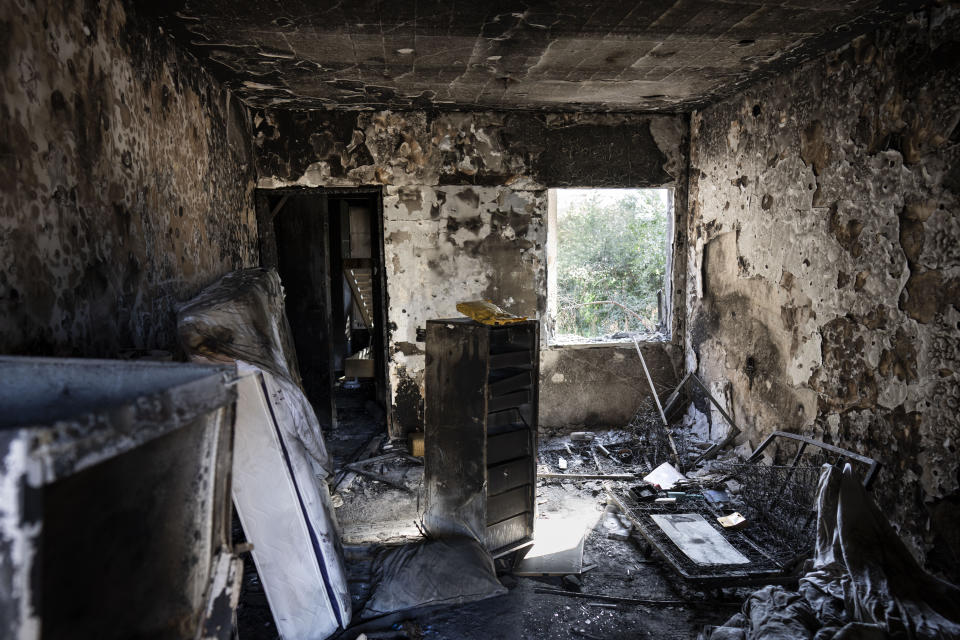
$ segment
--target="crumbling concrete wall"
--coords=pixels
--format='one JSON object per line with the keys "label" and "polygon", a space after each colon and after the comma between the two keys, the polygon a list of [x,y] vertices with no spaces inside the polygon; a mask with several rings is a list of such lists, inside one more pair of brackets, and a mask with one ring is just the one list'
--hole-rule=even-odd
{"label": "crumbling concrete wall", "polygon": [[686,156],[681,145],[686,132],[686,117],[597,114],[541,114],[478,112],[464,113],[315,111],[301,112],[266,110],[254,114],[259,184],[263,189],[284,186],[348,186],[367,185],[415,186],[460,185],[507,186],[518,191],[566,187],[653,187],[674,183],[685,168]]}
{"label": "crumbling concrete wall", "polygon": [[714,385],[718,397],[730,397],[732,410],[752,445],[774,429],[805,433],[883,460],[885,466],[875,490],[880,503],[917,551],[944,570],[952,564],[956,575],[960,505],[958,469],[960,352],[960,143],[960,8],[950,5],[910,16],[903,24],[855,40],[850,46],[694,115],[691,124],[691,209],[689,237],[687,367]]}
{"label": "crumbling concrete wall", "polygon": [[[479,298],[491,299],[515,314],[542,318],[546,308],[546,189],[552,187],[641,187],[686,184],[687,118],[680,116],[430,112],[299,112],[263,110],[254,113],[258,185],[264,189],[293,186],[336,187],[379,185],[384,186],[384,239],[387,274],[392,431],[396,436],[422,424],[424,345],[416,341],[416,331],[430,318],[456,316],[456,302]],[[550,422],[580,423],[583,400],[553,388],[550,375],[543,382],[542,392],[549,401]],[[612,408],[611,417],[624,413],[621,407],[595,405],[597,414]],[[677,211],[685,211],[685,188],[678,188]],[[676,315],[675,335],[682,335],[683,313]],[[568,367],[577,366],[579,356],[571,351]],[[682,225],[677,242],[685,242]],[[683,286],[677,287],[678,301],[683,296]],[[633,398],[619,399],[633,407]]]}
{"label": "crumbling concrete wall", "polygon": [[247,110],[166,37],[118,1],[74,3],[0,1],[0,81],[4,90],[0,105],[0,352],[113,357],[124,348],[176,348],[174,306],[227,270],[256,264],[256,231],[252,197],[254,183]]}

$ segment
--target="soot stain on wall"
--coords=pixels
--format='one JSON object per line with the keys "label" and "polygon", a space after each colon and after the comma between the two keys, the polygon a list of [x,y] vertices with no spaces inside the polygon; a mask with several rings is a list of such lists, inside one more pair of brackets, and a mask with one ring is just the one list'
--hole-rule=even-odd
{"label": "soot stain on wall", "polygon": [[519,189],[574,187],[634,187],[659,186],[675,181],[685,161],[681,140],[687,129],[684,116],[616,114],[543,114],[476,112],[360,112],[260,110],[254,114],[258,172],[261,187],[298,185],[307,186],[351,186],[356,184],[509,186]]}
{"label": "soot stain on wall", "polygon": [[[541,359],[540,414],[540,429],[557,432],[585,428],[608,428],[615,425],[627,425],[644,403],[652,402],[647,381],[634,344],[620,344],[553,346],[543,350]],[[672,388],[677,385],[681,351],[677,346],[667,342],[650,342],[640,344],[647,366],[659,384]]]}
{"label": "soot stain on wall", "polygon": [[176,348],[174,306],[225,271],[255,264],[256,235],[252,201],[254,182],[247,109],[204,72],[194,59],[179,52],[159,30],[120,2],[105,2],[88,12],[82,4],[40,3],[27,9],[7,0],[3,10],[1,79],[4,95],[0,109],[0,322],[0,351],[41,355],[114,356],[123,348]]}
{"label": "soot stain on wall", "polygon": [[389,303],[388,314],[395,324],[390,339],[391,363],[390,372],[396,430],[405,431],[422,426],[422,400],[425,359],[422,343],[417,344],[417,328],[423,328],[429,318],[457,317],[456,304],[464,300],[491,299],[517,315],[537,317],[540,291],[546,281],[541,253],[545,239],[543,215],[545,194],[541,191],[513,191],[503,187],[389,187],[385,192],[384,207],[385,257],[391,268],[388,274]]}
{"label": "soot stain on wall", "polygon": [[[465,112],[299,112],[260,110],[253,114],[258,185],[262,188],[297,186],[316,187],[384,186],[384,229],[390,335],[391,432],[396,436],[422,425],[422,407],[424,355],[415,333],[428,319],[457,316],[456,302],[486,298],[519,315],[542,319],[546,309],[546,246],[547,187],[604,187],[676,186],[678,215],[685,212],[687,120],[684,116]],[[555,415],[579,409],[571,401],[556,410]],[[682,245],[685,226],[681,223],[678,236]]]}
{"label": "soot stain on wall", "polygon": [[[957,187],[950,177],[960,158],[957,141],[960,116],[960,57],[956,57],[960,10],[951,5],[912,15],[898,25],[862,37],[834,53],[692,116],[691,213],[689,237],[687,368],[730,386],[734,414],[747,428],[746,436],[755,446],[763,435],[780,428],[804,433],[880,459],[887,465],[874,488],[880,503],[918,554],[938,558],[939,566],[960,576],[957,558],[943,548],[960,525],[958,470],[960,345],[960,223]],[[755,358],[751,375],[746,374],[743,359],[747,354]]]}

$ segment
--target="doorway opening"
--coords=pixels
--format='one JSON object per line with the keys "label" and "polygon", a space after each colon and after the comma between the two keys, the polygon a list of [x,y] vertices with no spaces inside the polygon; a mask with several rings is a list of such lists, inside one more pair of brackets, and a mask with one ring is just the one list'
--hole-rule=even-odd
{"label": "doorway opening", "polygon": [[290,325],[304,389],[324,429],[335,429],[346,397],[348,404],[366,406],[369,412],[383,416],[388,396],[386,371],[387,357],[386,291],[382,233],[382,196],[379,188],[339,189],[277,189],[256,191],[262,266],[277,268],[284,287],[286,314]]}

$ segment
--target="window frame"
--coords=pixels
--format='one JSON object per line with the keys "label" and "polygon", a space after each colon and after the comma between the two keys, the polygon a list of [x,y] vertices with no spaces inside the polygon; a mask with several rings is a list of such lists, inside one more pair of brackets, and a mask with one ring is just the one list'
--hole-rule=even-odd
{"label": "window frame", "polygon": [[675,258],[677,227],[676,186],[671,183],[666,185],[635,187],[561,187],[547,189],[547,209],[545,254],[546,270],[546,303],[543,344],[550,348],[581,348],[607,345],[621,347],[625,344],[632,344],[633,340],[628,338],[606,340],[601,338],[585,338],[581,341],[557,341],[555,332],[556,326],[558,288],[557,271],[558,243],[558,217],[557,192],[564,190],[585,189],[601,191],[608,189],[633,189],[637,190],[658,189],[666,190],[668,211],[665,239],[666,262],[662,289],[663,313],[661,320],[661,329],[659,334],[637,339],[643,343],[669,343],[673,341],[674,291],[675,271],[677,263]]}

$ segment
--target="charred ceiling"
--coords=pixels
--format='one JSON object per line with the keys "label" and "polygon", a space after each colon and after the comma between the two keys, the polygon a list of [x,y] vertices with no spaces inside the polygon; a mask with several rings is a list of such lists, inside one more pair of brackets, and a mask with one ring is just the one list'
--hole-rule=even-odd
{"label": "charred ceiling", "polygon": [[559,0],[552,2],[455,2],[451,0],[324,2],[301,0],[175,0],[155,8],[169,31],[199,56],[205,65],[252,106],[300,109],[469,109],[579,111],[680,111],[702,106],[761,79],[781,72],[923,4],[912,0],[777,0],[652,0],[645,2]]}

